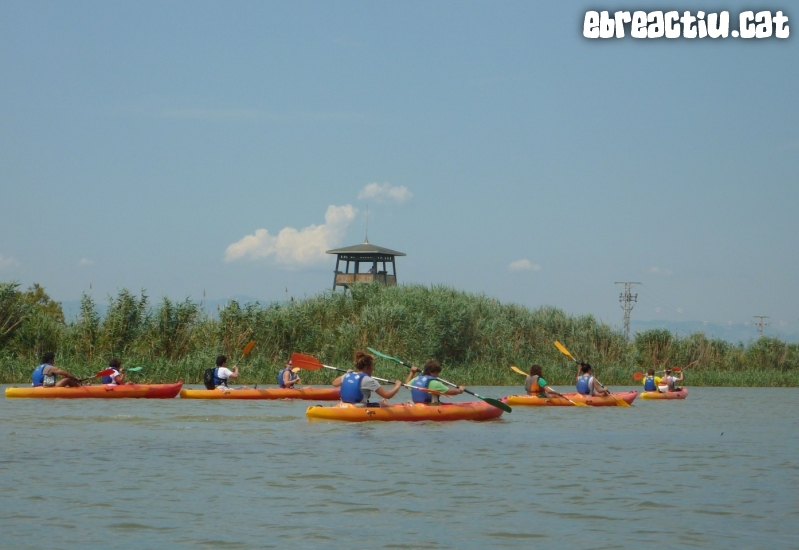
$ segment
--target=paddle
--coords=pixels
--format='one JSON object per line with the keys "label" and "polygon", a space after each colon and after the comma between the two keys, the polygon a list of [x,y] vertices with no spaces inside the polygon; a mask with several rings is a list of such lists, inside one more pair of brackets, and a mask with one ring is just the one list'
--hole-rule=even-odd
{"label": "paddle", "polygon": [[[575,406],[581,407],[587,407],[586,403],[576,402],[570,399],[563,394],[557,392],[550,387],[549,390],[554,394],[566,400]],[[529,375],[514,365],[513,364],[510,368],[515,372],[525,376]]]}
{"label": "paddle", "polygon": [[81,382],[83,382],[94,378],[106,376],[111,375],[114,371],[115,373],[115,369],[111,368],[106,369],[98,372],[91,376],[84,378],[79,379],[76,381]]}
{"label": "paddle", "polygon": [[[691,366],[699,362],[696,360],[690,363],[684,367],[673,367],[671,371],[677,372],[681,372]],[[634,372],[633,375],[634,380],[638,381],[642,380],[645,376],[645,374],[641,372]],[[662,370],[656,372],[657,375],[666,371]]]}
{"label": "paddle", "polygon": [[[558,350],[565,355],[571,358],[575,363],[579,363],[569,351],[560,342],[556,340],[554,343]],[[614,400],[618,406],[625,407],[630,407],[629,403],[618,397],[614,395],[608,390],[608,393]]]}
{"label": "paddle", "polygon": [[[464,392],[476,397],[493,406],[501,409],[507,412],[512,412],[512,408],[508,405],[496,399],[481,396],[467,389],[463,389]],[[367,347],[368,350],[380,357],[397,363],[409,368],[413,366],[401,360],[382,353],[370,347]],[[454,388],[458,388],[458,385],[438,377],[434,377],[444,384]]]}
{"label": "paddle", "polygon": [[125,373],[126,372],[138,372],[142,370],[144,368],[140,366],[139,367],[127,368],[123,369]]}
{"label": "paddle", "polygon": [[[295,352],[292,354],[291,361],[294,366],[307,370],[315,371],[324,368],[344,373],[350,372],[349,371],[335,367],[322,364],[322,363],[312,356]],[[447,396],[443,393],[425,388],[419,388],[403,383],[401,385],[409,389],[416,389],[440,396]],[[393,384],[393,382],[389,380],[372,376],[373,379],[388,384]]]}
{"label": "paddle", "polygon": [[254,347],[256,343],[255,341],[250,341],[243,349],[242,353],[240,357],[239,361],[236,362],[236,364],[240,361],[244,359],[250,353]]}

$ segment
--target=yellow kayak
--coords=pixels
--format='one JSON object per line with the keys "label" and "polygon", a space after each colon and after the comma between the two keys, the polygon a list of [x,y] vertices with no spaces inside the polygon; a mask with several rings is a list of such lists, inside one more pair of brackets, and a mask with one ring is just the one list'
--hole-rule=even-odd
{"label": "yellow kayak", "polygon": [[591,406],[618,406],[618,402],[614,397],[622,400],[628,404],[632,404],[638,394],[635,390],[628,392],[620,392],[611,394],[615,397],[605,396],[588,396],[577,393],[567,393],[563,394],[567,399],[556,396],[541,397],[537,395],[517,395],[507,397],[508,404],[512,406],[574,406],[569,400]]}
{"label": "yellow kayak", "polygon": [[666,392],[652,391],[645,391],[641,393],[641,399],[659,399],[663,400],[682,399],[686,399],[688,391],[684,386],[677,391]]}

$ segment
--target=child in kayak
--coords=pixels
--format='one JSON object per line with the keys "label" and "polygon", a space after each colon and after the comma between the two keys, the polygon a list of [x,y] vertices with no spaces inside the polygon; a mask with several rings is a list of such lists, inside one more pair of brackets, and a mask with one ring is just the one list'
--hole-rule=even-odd
{"label": "child in kayak", "polygon": [[[32,375],[32,387],[76,387],[81,384],[76,377],[68,372],[53,365],[55,357],[54,352],[46,352],[42,358],[42,364],[35,369]],[[60,380],[56,379],[59,375],[63,378]]]}
{"label": "child in kayak", "polygon": [[102,377],[101,382],[106,385],[123,385],[125,376],[121,368],[121,361],[117,358],[113,358],[109,363],[109,368],[114,370],[112,374]]}
{"label": "child in kayak", "polygon": [[659,384],[658,389],[661,393],[674,392],[680,391],[680,388],[676,387],[676,382],[681,381],[684,379],[682,371],[679,371],[679,378],[672,375],[672,370],[670,367],[666,367],[663,377]]}
{"label": "child in kayak", "polygon": [[[415,376],[419,371],[418,367],[412,366],[405,383],[418,388],[425,388],[439,392],[448,396],[458,395],[462,393],[465,388],[461,386],[457,388],[451,388],[445,385],[437,379],[443,369],[437,361],[431,359],[426,362],[421,375]],[[411,395],[413,403],[424,403],[430,405],[441,405],[439,395],[428,393],[421,390],[411,389]]]}
{"label": "child in kayak", "polygon": [[355,371],[350,370],[345,374],[336,378],[332,382],[333,387],[340,387],[340,398],[342,402],[354,404],[358,406],[369,407],[381,406],[380,404],[369,402],[373,392],[383,398],[383,404],[387,404],[386,400],[394,397],[401,387],[401,382],[396,380],[393,389],[387,389],[381,386],[379,382],[372,378],[375,357],[362,351],[356,351],[354,359]]}
{"label": "child in kayak", "polygon": [[610,392],[594,377],[591,365],[586,363],[578,363],[578,372],[576,382],[576,388],[578,393],[588,396],[609,396]]}
{"label": "child in kayak", "polygon": [[643,379],[644,391],[658,391],[658,386],[661,385],[661,378],[655,375],[655,370],[651,368],[647,370],[647,376]]}
{"label": "child in kayak", "polygon": [[536,395],[540,397],[557,396],[558,394],[548,387],[547,382],[542,376],[542,367],[536,364],[530,367],[529,375],[526,379],[525,384],[525,390],[528,395]]}

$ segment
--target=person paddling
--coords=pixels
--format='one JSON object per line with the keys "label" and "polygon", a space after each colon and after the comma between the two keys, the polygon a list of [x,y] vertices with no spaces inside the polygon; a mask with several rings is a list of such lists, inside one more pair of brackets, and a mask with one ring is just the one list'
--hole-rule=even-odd
{"label": "person paddling", "polygon": [[661,382],[661,378],[656,376],[655,375],[655,370],[651,368],[647,370],[647,376],[643,379],[644,391],[658,391],[658,387]]}
{"label": "person paddling", "polygon": [[109,363],[109,369],[113,369],[112,373],[101,378],[102,384],[109,385],[121,385],[125,384],[124,380],[125,376],[121,368],[121,360],[117,358],[113,358]]}
{"label": "person paddling", "polygon": [[219,355],[216,360],[216,367],[213,373],[213,384],[216,389],[225,390],[235,389],[228,387],[228,381],[239,377],[238,365],[234,365],[233,371],[227,368],[227,357],[224,355]]}
{"label": "person paddling", "polygon": [[[54,366],[55,353],[51,352],[46,352],[42,357],[42,364],[37,367],[33,372],[32,377],[32,387],[76,387],[80,385],[79,380],[73,374]],[[60,380],[56,379],[59,375],[63,378]]]}
{"label": "person paddling", "polygon": [[[418,367],[412,366],[409,374],[405,382],[416,388],[425,388],[436,391],[448,396],[452,396],[462,394],[465,388],[462,385],[455,388],[448,387],[437,379],[443,369],[437,361],[431,359],[426,362],[421,375],[416,375],[419,371]],[[411,398],[414,403],[422,403],[432,405],[440,405],[439,395],[426,392],[419,389],[411,389]]]}
{"label": "person paddling", "polygon": [[591,365],[587,363],[578,363],[578,372],[576,380],[576,388],[578,393],[588,396],[609,396],[610,392],[600,384],[594,375]]}
{"label": "person paddling", "polygon": [[530,367],[529,374],[526,379],[525,384],[525,388],[527,395],[536,395],[540,397],[556,396],[560,395],[549,387],[547,382],[542,375],[542,366],[535,364]]}
{"label": "person paddling", "polygon": [[290,359],[279,372],[278,375],[278,384],[281,389],[292,389],[295,385],[300,383],[300,378],[296,373],[298,369],[294,369]]}
{"label": "person paddling", "polygon": [[340,387],[340,398],[342,402],[364,407],[370,407],[380,406],[380,404],[368,402],[373,392],[383,398],[383,403],[387,404],[386,400],[394,397],[401,387],[401,381],[395,380],[394,387],[390,389],[383,388],[379,382],[372,377],[374,366],[374,357],[362,351],[356,351],[354,358],[355,371],[349,370],[345,374],[334,379],[331,384],[335,387]]}
{"label": "person paddling", "polygon": [[672,375],[673,370],[669,367],[666,367],[665,370],[664,375],[660,382],[659,381],[658,389],[661,393],[674,392],[678,392],[682,388],[676,387],[676,382],[683,381],[684,377],[682,371],[679,371],[679,378]]}

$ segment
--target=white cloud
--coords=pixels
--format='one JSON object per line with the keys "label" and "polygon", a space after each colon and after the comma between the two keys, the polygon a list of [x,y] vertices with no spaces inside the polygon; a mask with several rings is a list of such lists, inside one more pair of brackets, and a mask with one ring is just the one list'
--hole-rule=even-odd
{"label": "white cloud", "polygon": [[15,258],[11,257],[7,257],[0,255],[0,269],[12,269],[20,266],[20,264]]}
{"label": "white cloud", "polygon": [[339,206],[329,205],[325,215],[325,223],[321,225],[314,224],[298,230],[291,227],[285,227],[276,235],[271,235],[267,229],[257,229],[254,234],[247,235],[240,240],[228,246],[225,253],[225,261],[230,262],[243,258],[260,259],[273,256],[278,264],[292,268],[309,266],[324,261],[328,256],[324,252],[339,245],[346,233],[347,228],[355,218],[357,209],[350,205]]}
{"label": "white cloud", "polygon": [[526,258],[511,262],[508,266],[509,271],[541,271],[541,266],[537,264],[533,264],[528,260]]}
{"label": "white cloud", "polygon": [[386,202],[390,200],[401,204],[408,201],[412,197],[412,193],[404,186],[392,186],[390,183],[386,182],[381,184],[375,183],[369,183],[359,192],[358,199],[374,200],[378,202]]}
{"label": "white cloud", "polygon": [[93,265],[94,263],[93,261],[84,257],[85,258],[81,258],[78,262],[78,266],[80,267],[84,267]]}

